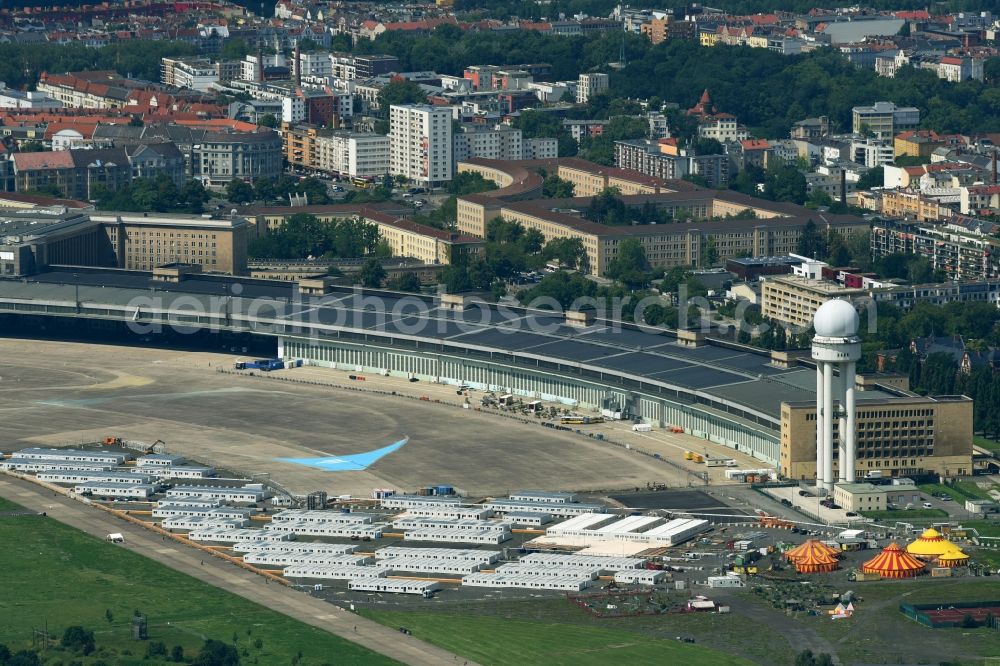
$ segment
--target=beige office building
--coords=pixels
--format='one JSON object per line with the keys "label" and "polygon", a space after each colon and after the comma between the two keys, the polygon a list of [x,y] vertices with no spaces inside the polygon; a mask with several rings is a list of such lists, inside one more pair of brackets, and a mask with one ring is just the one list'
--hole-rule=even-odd
{"label": "beige office building", "polygon": [[91,219],[101,223],[116,254],[119,268],[147,271],[164,264],[177,263],[199,265],[203,271],[242,275],[247,274],[248,223],[242,218],[213,220],[198,216],[157,214],[148,216],[141,213],[101,213],[90,215]]}
{"label": "beige office building", "polygon": [[844,298],[849,299],[866,295],[866,290],[845,288],[838,284],[827,281],[796,276],[777,276],[767,278],[761,285],[761,312],[764,317],[806,328],[811,325],[816,312],[823,303],[834,298]]}
{"label": "beige office building", "polygon": [[[948,476],[972,474],[972,400],[964,396],[929,396],[857,399],[857,437],[856,478],[863,479],[867,474],[880,472],[883,477],[907,476],[912,474],[933,473]],[[816,478],[816,401],[782,402],[779,469],[782,475],[790,479],[810,481]],[[834,446],[834,470],[839,474],[838,446]],[[838,421],[834,419],[834,441],[839,441]]]}

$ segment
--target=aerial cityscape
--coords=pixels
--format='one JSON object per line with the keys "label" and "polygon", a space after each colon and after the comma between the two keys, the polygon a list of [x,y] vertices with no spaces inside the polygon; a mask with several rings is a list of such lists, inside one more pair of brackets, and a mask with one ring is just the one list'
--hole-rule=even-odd
{"label": "aerial cityscape", "polygon": [[542,665],[841,666],[884,664],[987,666],[1000,662],[1000,5],[994,0],[865,0],[850,6],[822,0],[720,0],[711,6],[674,0],[456,0],[413,2],[334,0],[11,0],[0,4],[0,560],[0,666]]}

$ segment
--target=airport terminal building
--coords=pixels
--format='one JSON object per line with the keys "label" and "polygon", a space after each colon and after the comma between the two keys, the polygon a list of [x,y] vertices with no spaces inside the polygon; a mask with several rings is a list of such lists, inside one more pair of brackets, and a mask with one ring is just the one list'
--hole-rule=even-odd
{"label": "airport terminal building", "polygon": [[[815,369],[808,360],[709,339],[695,332],[636,327],[609,320],[580,321],[569,314],[493,305],[450,296],[414,296],[322,285],[318,293],[291,283],[202,274],[56,267],[19,280],[0,280],[0,321],[8,330],[79,336],[88,328],[106,338],[127,339],[165,332],[161,340],[184,342],[199,334],[212,345],[230,347],[229,339],[253,340],[268,353],[342,371],[409,377],[555,402],[583,410],[610,408],[655,425],[680,427],[689,434],[737,449],[777,468],[788,478],[809,479],[815,475]],[[858,474],[879,468],[888,477],[925,471],[950,475],[972,472],[971,400],[964,397],[922,398],[893,387],[878,385],[859,394]]]}

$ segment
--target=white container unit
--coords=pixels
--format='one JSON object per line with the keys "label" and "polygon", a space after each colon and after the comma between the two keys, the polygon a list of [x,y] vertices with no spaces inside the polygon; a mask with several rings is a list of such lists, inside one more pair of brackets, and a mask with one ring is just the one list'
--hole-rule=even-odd
{"label": "white container unit", "polygon": [[428,598],[441,589],[441,585],[434,581],[409,579],[367,578],[351,579],[348,584],[349,590],[369,592],[418,595]]}

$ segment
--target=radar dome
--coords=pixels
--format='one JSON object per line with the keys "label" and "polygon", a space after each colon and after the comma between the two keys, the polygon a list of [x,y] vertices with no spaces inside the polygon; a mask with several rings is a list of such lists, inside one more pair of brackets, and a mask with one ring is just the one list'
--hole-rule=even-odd
{"label": "radar dome", "polygon": [[814,318],[814,328],[817,335],[823,337],[842,338],[856,336],[859,325],[859,317],[854,307],[848,301],[835,299],[825,302],[817,311]]}

